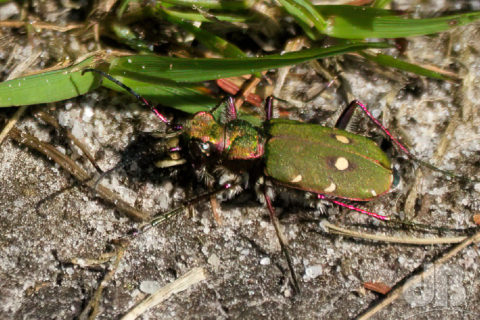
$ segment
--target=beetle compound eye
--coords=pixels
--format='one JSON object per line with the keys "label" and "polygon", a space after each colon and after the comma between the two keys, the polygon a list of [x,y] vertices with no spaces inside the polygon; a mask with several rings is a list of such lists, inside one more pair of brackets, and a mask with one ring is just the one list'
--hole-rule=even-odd
{"label": "beetle compound eye", "polygon": [[199,144],[199,148],[201,152],[202,153],[207,156],[209,156],[210,155],[211,147],[210,143],[206,142],[202,142]]}
{"label": "beetle compound eye", "polygon": [[200,147],[203,152],[208,152],[210,150],[210,146],[209,143],[208,143],[204,142],[206,143],[202,143],[201,142]]}
{"label": "beetle compound eye", "polygon": [[194,156],[198,157],[207,156],[207,157],[210,156],[212,148],[211,143],[207,142],[204,142],[200,140],[195,140],[193,144],[191,144],[191,148],[192,147],[190,151],[193,152]]}

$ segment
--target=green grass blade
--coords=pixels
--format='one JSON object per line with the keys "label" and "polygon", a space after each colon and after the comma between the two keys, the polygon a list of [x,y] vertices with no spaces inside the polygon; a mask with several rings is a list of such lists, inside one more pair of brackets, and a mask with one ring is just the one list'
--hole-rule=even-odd
{"label": "green grass blade", "polygon": [[317,48],[282,54],[271,55],[255,58],[217,59],[192,59],[168,57],[150,56],[138,56],[120,57],[113,59],[110,68],[110,73],[121,75],[134,79],[140,79],[150,81],[157,79],[164,79],[179,82],[197,82],[232,77],[259,72],[270,69],[299,63],[314,59],[318,59],[360,50],[371,48],[385,48],[390,46],[385,43],[356,43],[325,48]]}
{"label": "green grass blade", "polygon": [[147,42],[139,38],[129,26],[115,22],[112,23],[107,26],[113,33],[119,41],[127,45],[137,52],[150,53],[152,52],[152,50]]}
{"label": "green grass blade", "polygon": [[[327,23],[318,10],[312,5],[310,1],[302,0],[278,0],[289,14],[293,16],[306,32],[310,28],[316,27],[315,28],[319,33],[324,33],[324,29],[327,27]],[[311,34],[308,31],[307,34]]]}
{"label": "green grass blade", "polygon": [[[131,88],[136,92],[149,101],[155,104],[159,103],[163,106],[167,106],[187,113],[195,113],[201,111],[206,111],[211,109],[216,105],[218,101],[212,97],[206,94],[196,87],[183,84],[179,85],[174,83],[162,81],[152,82],[144,82],[114,74],[112,74],[115,78]],[[113,90],[126,93],[126,91],[107,79],[103,79],[103,86]]]}
{"label": "green grass blade", "polygon": [[136,2],[136,0],[121,0],[117,7],[116,14],[117,18],[120,19],[127,10],[130,3],[131,2]]}
{"label": "green grass blade", "polygon": [[283,7],[287,12],[289,14],[294,17],[297,23],[303,30],[307,36],[308,37],[313,40],[318,40],[319,36],[318,32],[317,32],[312,28],[313,26],[310,19],[305,13],[294,6],[290,4],[290,2],[285,1],[281,2]]}
{"label": "green grass blade", "polygon": [[472,22],[480,18],[480,12],[473,12],[442,17],[423,19],[411,19],[404,17],[395,15],[393,11],[367,7],[349,6],[344,5],[340,6],[327,5],[325,6],[316,6],[320,13],[325,17],[328,22],[328,26],[325,30],[325,34],[334,37],[348,39],[387,38],[392,38],[416,36],[436,33],[448,30],[454,27],[464,25]]}
{"label": "green grass blade", "polygon": [[152,14],[161,19],[165,19],[171,23],[179,26],[189,32],[193,34],[196,38],[200,42],[209,49],[225,57],[236,58],[241,58],[247,56],[244,52],[236,46],[221,38],[209,32],[199,28],[190,23],[169,14],[169,10],[162,10],[162,8],[157,8],[156,12]]}
{"label": "green grass blade", "polygon": [[384,8],[392,1],[390,0],[375,0],[373,4],[372,3],[371,7],[376,8]]}
{"label": "green grass blade", "polygon": [[[209,22],[216,22],[215,20],[211,19],[200,13],[192,11],[182,11],[167,9],[164,6],[163,10],[168,11],[169,15],[185,21]],[[215,19],[219,21],[232,22],[230,23],[239,22],[245,22],[250,19],[247,15],[231,14],[223,14],[217,13],[219,14],[215,14]]]}
{"label": "green grass blade", "polygon": [[18,78],[0,83],[0,107],[5,107],[46,103],[67,99],[81,95],[94,89],[99,86],[99,76],[91,73],[81,75],[82,69],[94,66],[95,62],[94,57],[91,57],[73,66],[57,70]]}
{"label": "green grass blade", "polygon": [[163,0],[162,3],[168,3],[172,5],[181,6],[191,8],[195,5],[195,6],[206,9],[213,9],[230,10],[232,11],[237,10],[248,9],[253,4],[253,0],[225,0],[227,1],[219,0]]}
{"label": "green grass blade", "polygon": [[415,74],[432,78],[436,79],[445,80],[457,81],[459,79],[451,76],[422,67],[418,65],[406,62],[388,55],[382,54],[372,55],[365,52],[360,52],[358,53],[367,59],[372,61],[380,65],[395,68],[399,70],[410,72]]}

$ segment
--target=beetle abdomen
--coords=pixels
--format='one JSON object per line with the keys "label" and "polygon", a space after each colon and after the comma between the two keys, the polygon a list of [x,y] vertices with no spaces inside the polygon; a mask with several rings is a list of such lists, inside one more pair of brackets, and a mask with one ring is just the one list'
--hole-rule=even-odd
{"label": "beetle abdomen", "polygon": [[281,184],[308,191],[355,200],[369,200],[387,192],[390,188],[393,177],[389,159],[383,151],[371,140],[363,136],[353,134],[343,130],[289,120],[274,119],[269,122],[269,133],[270,137],[266,144],[265,154],[266,174],[276,180]]}

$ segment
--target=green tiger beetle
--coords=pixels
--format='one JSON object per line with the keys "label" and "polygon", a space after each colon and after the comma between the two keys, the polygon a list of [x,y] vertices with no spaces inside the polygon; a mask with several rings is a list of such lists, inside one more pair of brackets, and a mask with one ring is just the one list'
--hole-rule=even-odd
{"label": "green tiger beetle", "polygon": [[[211,112],[199,112],[183,125],[174,125],[154,106],[130,88],[103,71],[88,68],[83,72],[95,72],[115,83],[130,93],[152,110],[159,119],[166,124],[172,132],[169,136],[183,136],[188,143],[189,153],[195,157],[202,156],[217,163],[224,165],[228,163],[255,163],[254,168],[262,168],[260,173],[275,184],[316,194],[318,199],[325,200],[384,221],[390,219],[389,217],[361,209],[339,200],[356,201],[370,201],[390,191],[395,178],[390,159],[374,141],[366,137],[351,133],[345,130],[356,108],[359,107],[389,138],[400,150],[413,160],[432,169],[457,178],[471,180],[438,168],[415,157],[369,112],[366,106],[357,100],[352,101],[342,114],[333,128],[291,120],[272,118],[272,97],[267,98],[265,105],[265,119],[260,127],[238,118],[233,98],[228,99],[223,121],[217,121]],[[298,291],[298,285],[286,244],[280,232],[271,199],[265,187],[262,192],[282,249],[286,257],[295,289]],[[185,205],[155,217],[134,234],[137,235],[184,211]],[[187,205],[193,204],[225,191],[240,183],[227,182],[222,184],[220,189],[188,201]],[[176,166],[185,163],[184,159],[177,160],[173,158],[160,162],[160,167]],[[168,151],[173,154],[181,150],[180,146],[171,146]]]}

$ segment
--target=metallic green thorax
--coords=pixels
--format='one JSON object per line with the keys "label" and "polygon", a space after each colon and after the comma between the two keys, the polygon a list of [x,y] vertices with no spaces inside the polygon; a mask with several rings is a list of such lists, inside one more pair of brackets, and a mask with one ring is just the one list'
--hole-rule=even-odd
{"label": "metallic green thorax", "polygon": [[281,184],[303,190],[354,200],[369,200],[386,192],[390,189],[393,178],[390,161],[385,153],[371,140],[365,137],[347,132],[343,130],[289,120],[274,119],[269,122],[268,133],[270,137],[266,144],[265,153],[265,173],[276,180]]}
{"label": "metallic green thorax", "polygon": [[191,139],[198,139],[213,146],[216,151],[224,156],[228,159],[235,160],[245,160],[263,157],[265,140],[264,136],[260,133],[259,129],[250,124],[249,122],[237,119],[230,121],[224,125],[217,123],[211,114],[204,112],[199,112],[186,124],[186,134]]}

